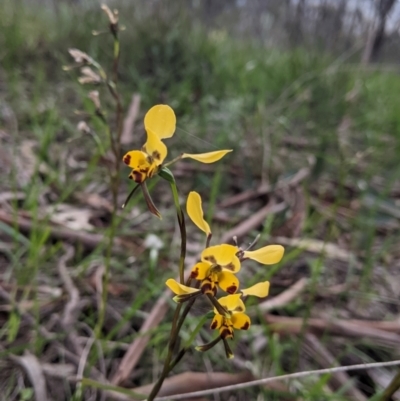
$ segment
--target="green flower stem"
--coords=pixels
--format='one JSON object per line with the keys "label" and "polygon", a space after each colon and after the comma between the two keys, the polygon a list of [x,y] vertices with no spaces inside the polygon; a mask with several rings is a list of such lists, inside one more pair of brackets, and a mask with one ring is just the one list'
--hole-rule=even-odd
{"label": "green flower stem", "polygon": [[[173,352],[176,345],[180,329],[189,310],[185,310],[183,316],[183,321],[180,317],[180,312],[182,308],[182,304],[178,304],[176,308],[171,327],[170,338],[167,355],[164,364],[163,370],[159,378],[153,387],[146,401],[153,401],[160,389],[165,379],[171,370],[171,366],[175,366],[183,356],[185,352],[178,354],[176,360],[172,361]],[[178,191],[174,177],[171,171],[168,168],[164,167],[159,171],[159,175],[170,183],[172,193],[176,210],[181,237],[181,249],[179,263],[179,272],[180,282],[184,284],[184,265],[186,253],[186,230],[184,216],[182,209],[180,205]]]}
{"label": "green flower stem", "polygon": [[[195,338],[208,319],[208,315],[204,315],[200,320],[191,334],[185,345],[177,354],[175,358],[169,366],[169,370],[168,373],[173,370],[173,369],[179,362],[192,344]],[[191,304],[188,309],[189,310],[192,305]],[[185,312],[185,310],[182,315],[182,317]],[[181,317],[180,321],[183,318]]]}
{"label": "green flower stem", "polygon": [[177,325],[182,305],[178,304],[175,311],[172,323],[170,335],[170,339],[167,356],[164,362],[163,369],[159,378],[153,387],[146,401],[153,401],[162,386],[162,385],[170,370],[169,367],[171,363],[173,353],[173,349],[178,335],[177,329]]}
{"label": "green flower stem", "polygon": [[186,254],[186,242],[187,240],[185,223],[184,216],[182,209],[180,205],[178,191],[175,179],[172,173],[169,169],[164,166],[160,171],[159,175],[170,183],[172,193],[176,210],[177,216],[181,237],[181,250],[179,262],[179,271],[180,283],[183,284],[184,282],[184,265]]}
{"label": "green flower stem", "polygon": [[218,301],[214,296],[210,294],[206,294],[208,299],[209,299],[213,306],[215,307],[219,314],[225,317],[230,317],[229,313]]}
{"label": "green flower stem", "polygon": [[111,217],[111,223],[109,232],[108,237],[108,241],[106,253],[105,264],[105,269],[102,282],[102,290],[100,306],[98,314],[98,318],[96,326],[94,331],[95,333],[96,339],[100,339],[103,325],[104,324],[106,307],[108,294],[108,290],[110,271],[111,259],[113,244],[116,233],[117,223],[117,219],[116,210],[114,207]]}

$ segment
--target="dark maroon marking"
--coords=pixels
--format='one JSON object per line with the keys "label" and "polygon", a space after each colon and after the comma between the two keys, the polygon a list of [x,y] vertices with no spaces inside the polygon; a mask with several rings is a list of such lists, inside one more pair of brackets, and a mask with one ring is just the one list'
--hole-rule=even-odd
{"label": "dark maroon marking", "polygon": [[250,328],[250,323],[248,322],[246,322],[241,328],[241,330],[248,330],[249,326]]}
{"label": "dark maroon marking", "polygon": [[161,159],[161,155],[156,149],[152,154],[153,159],[159,160]]}
{"label": "dark maroon marking", "polygon": [[143,181],[142,178],[143,177],[141,173],[137,171],[132,171],[132,173],[131,174],[135,182],[140,183]]}
{"label": "dark maroon marking", "polygon": [[231,263],[223,267],[231,271],[234,271],[235,267],[233,263]]}
{"label": "dark maroon marking", "polygon": [[233,294],[237,291],[237,286],[235,285],[230,285],[232,286],[228,287],[226,291],[228,292],[226,293]]}
{"label": "dark maroon marking", "polygon": [[233,338],[233,334],[232,330],[226,327],[226,328],[223,329],[220,333],[221,338],[225,339],[226,338]]}
{"label": "dark maroon marking", "polygon": [[213,321],[210,327],[212,330],[216,329],[218,325],[218,322],[217,321]]}
{"label": "dark maroon marking", "polygon": [[208,256],[205,256],[204,259],[212,263],[212,264],[216,264],[216,260],[214,256],[212,255]]}
{"label": "dark maroon marking", "polygon": [[[206,294],[208,293],[213,294],[213,287],[211,283],[210,282],[206,282],[201,285],[201,289],[202,293]],[[214,289],[215,291],[215,288]]]}
{"label": "dark maroon marking", "polygon": [[129,164],[131,160],[131,156],[127,154],[127,155],[124,156],[123,161],[125,164],[129,165]]}
{"label": "dark maroon marking", "polygon": [[198,268],[195,268],[197,269],[191,271],[190,277],[194,279],[196,279],[198,277],[199,273]]}
{"label": "dark maroon marking", "polygon": [[243,312],[243,308],[241,306],[237,306],[235,309],[236,312]]}

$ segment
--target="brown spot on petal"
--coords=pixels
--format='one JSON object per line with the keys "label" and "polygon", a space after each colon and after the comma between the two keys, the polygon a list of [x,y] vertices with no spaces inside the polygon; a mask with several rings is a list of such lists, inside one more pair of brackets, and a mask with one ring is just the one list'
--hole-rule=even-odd
{"label": "brown spot on petal", "polygon": [[212,330],[216,329],[218,325],[218,322],[217,321],[213,321],[210,327]]}
{"label": "brown spot on petal", "polygon": [[248,330],[249,326],[250,328],[250,323],[248,322],[246,322],[241,328],[241,330]]}
{"label": "brown spot on petal", "polygon": [[227,293],[232,294],[234,294],[237,290],[237,286],[234,284],[230,286],[226,289]]}
{"label": "brown spot on petal", "polygon": [[241,306],[237,306],[235,309],[235,312],[243,312],[244,310]]}
{"label": "brown spot on petal", "polygon": [[224,268],[230,270],[230,271],[234,271],[235,269],[235,265],[232,263],[229,264],[224,266]]}
{"label": "brown spot on petal", "polygon": [[199,274],[199,270],[198,268],[194,268],[191,272],[190,277],[194,279],[196,279]]}
{"label": "brown spot on petal", "polygon": [[208,261],[213,264],[217,264],[216,259],[213,255],[207,255],[209,256],[205,256],[204,258],[207,262]]}
{"label": "brown spot on petal", "polygon": [[131,158],[132,157],[128,154],[124,156],[123,161],[126,165],[129,165]]}
{"label": "brown spot on petal", "polygon": [[228,327],[224,326],[224,327],[220,329],[220,334],[221,338],[225,339],[228,338],[233,338],[233,330]]}
{"label": "brown spot on petal", "polygon": [[160,160],[161,159],[161,155],[156,149],[152,154],[152,158],[156,160]]}
{"label": "brown spot on petal", "polygon": [[130,175],[129,174],[129,178],[134,180],[137,183],[142,183],[144,181],[145,175],[144,175],[138,171],[134,171],[136,170],[132,171]]}

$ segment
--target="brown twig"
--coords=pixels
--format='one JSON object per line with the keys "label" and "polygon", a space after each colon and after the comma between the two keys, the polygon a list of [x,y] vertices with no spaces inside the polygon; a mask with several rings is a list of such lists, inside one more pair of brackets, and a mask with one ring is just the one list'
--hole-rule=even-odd
{"label": "brown twig", "polygon": [[287,204],[283,203],[275,204],[273,203],[269,203],[251,216],[234,227],[226,232],[221,239],[221,243],[225,243],[231,240],[235,236],[239,238],[244,236],[250,231],[256,228],[263,223],[267,215],[278,213],[284,210]]}
{"label": "brown twig", "polygon": [[[54,239],[68,241],[74,243],[82,243],[87,249],[92,250],[98,247],[99,245],[104,244],[105,240],[104,236],[100,234],[90,233],[82,231],[77,231],[70,229],[49,224],[46,224],[46,230],[48,228],[50,237]],[[21,232],[25,233],[29,233],[34,229],[35,225],[32,221],[20,216],[13,216],[1,210],[0,211],[0,221],[12,226],[12,225],[16,225]],[[113,247],[113,252],[120,253],[124,248],[128,248],[129,244],[119,238],[114,238]]]}
{"label": "brown twig", "polygon": [[[330,334],[333,335],[354,338],[360,338],[360,334],[363,338],[367,338],[388,347],[397,348],[400,346],[400,324],[392,321],[390,326],[387,325],[388,322],[372,322],[356,320],[349,320],[331,319],[331,320],[311,318],[305,322],[304,319],[300,318],[276,316],[267,314],[265,318],[269,324],[269,328],[273,331],[285,334],[300,334],[304,328],[304,324],[306,330],[316,335]],[[386,330],[389,326],[391,330]]]}
{"label": "brown twig", "polygon": [[264,312],[283,307],[285,306],[298,296],[306,287],[308,280],[305,278],[301,278],[289,288],[273,298],[265,301],[259,304],[258,307],[260,310]]}
{"label": "brown twig", "polygon": [[295,175],[287,179],[283,179],[274,185],[263,183],[256,189],[251,189],[230,197],[221,202],[218,206],[220,208],[232,207],[233,206],[267,194],[275,190],[296,186],[309,176],[310,172],[310,167],[304,167],[298,171]]}
{"label": "brown twig", "polygon": [[[316,336],[308,332],[305,336],[303,346],[308,354],[310,354],[311,358],[322,368],[328,368],[334,366],[338,366],[337,362],[334,357],[323,345]],[[347,387],[345,394],[346,393],[350,400],[357,401],[366,401],[367,397],[354,386],[348,387],[349,382],[352,380],[346,372],[334,372],[329,381],[330,386],[336,391],[343,387]]]}

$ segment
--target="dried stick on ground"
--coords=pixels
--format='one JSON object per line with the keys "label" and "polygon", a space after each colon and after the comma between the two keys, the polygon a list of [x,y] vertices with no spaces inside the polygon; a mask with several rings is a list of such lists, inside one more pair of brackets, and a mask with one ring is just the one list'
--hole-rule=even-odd
{"label": "dried stick on ground", "polygon": [[137,118],[139,112],[141,96],[137,94],[133,94],[129,108],[123,124],[123,129],[120,142],[124,145],[132,144],[134,137],[133,138],[134,125]]}
{"label": "dried stick on ground", "polygon": [[283,307],[289,303],[294,299],[300,295],[300,294],[305,288],[308,282],[307,278],[301,278],[289,288],[273,298],[265,301],[259,304],[258,307],[261,311],[265,312],[274,309]]}
{"label": "dried stick on ground", "polygon": [[256,228],[262,224],[267,216],[271,214],[275,214],[280,212],[284,210],[287,204],[283,203],[276,204],[272,203],[269,203],[251,216],[228,231],[223,235],[221,239],[221,243],[226,243],[232,240],[233,237],[235,236],[239,238],[244,236],[250,231]]}
{"label": "dried stick on ground", "polygon": [[[356,338],[360,338],[360,334],[364,338],[368,338],[384,346],[398,349],[400,345],[400,334],[390,331],[384,329],[386,322],[371,322],[355,320],[349,320],[333,319],[329,320],[312,318],[305,321],[301,318],[276,316],[267,314],[265,318],[269,325],[270,330],[284,334],[299,334],[304,329],[316,335],[328,334],[345,337]],[[398,322],[391,322],[394,325],[400,326]],[[377,323],[382,323],[381,328],[376,328],[380,325]],[[391,330],[395,327],[391,325]]]}
{"label": "dried stick on ground", "polygon": [[[96,248],[105,241],[103,235],[81,231],[77,231],[62,227],[51,225],[46,225],[46,229],[49,229],[51,238],[61,240],[69,241],[74,243],[79,242],[83,244],[87,249],[92,250]],[[32,221],[20,216],[13,216],[0,209],[0,221],[12,226],[16,224],[21,232],[26,233],[30,233],[34,227],[34,223]],[[119,238],[114,238],[113,252],[119,253],[125,247],[129,247],[129,244],[127,244]]]}
{"label": "dried stick on ground", "polygon": [[230,197],[221,202],[218,206],[220,208],[224,208],[233,206],[240,203],[243,203],[250,200],[269,193],[274,190],[281,189],[288,187],[296,186],[310,175],[310,167],[304,167],[299,170],[296,174],[289,178],[281,180],[277,184],[273,185],[268,184],[264,183],[260,185],[257,189],[251,189]]}
{"label": "dried stick on ground", "polygon": [[19,356],[9,355],[10,359],[19,364],[26,372],[34,389],[35,399],[42,401],[48,401],[46,382],[44,374],[40,363],[36,356],[26,352],[24,356]]}
{"label": "dried stick on ground", "polygon": [[[194,372],[184,372],[186,373],[179,374],[166,379],[158,395],[159,397],[164,396],[171,396],[171,395],[188,393],[194,391],[198,391],[206,388],[210,389],[240,383],[244,383],[254,379],[250,372],[245,372],[234,374],[219,372],[206,373]],[[154,384],[149,384],[149,385],[138,387],[131,390],[141,394],[148,394],[152,389]]]}
{"label": "dried stick on ground", "polygon": [[[303,346],[305,350],[318,365],[322,368],[328,368],[337,365],[337,362],[333,356],[313,334],[307,333],[305,336]],[[352,380],[346,372],[334,372],[328,383],[334,391],[336,391],[343,387],[347,387],[345,394],[353,401],[366,401],[367,397],[356,388],[353,384],[350,388],[348,385]]]}

